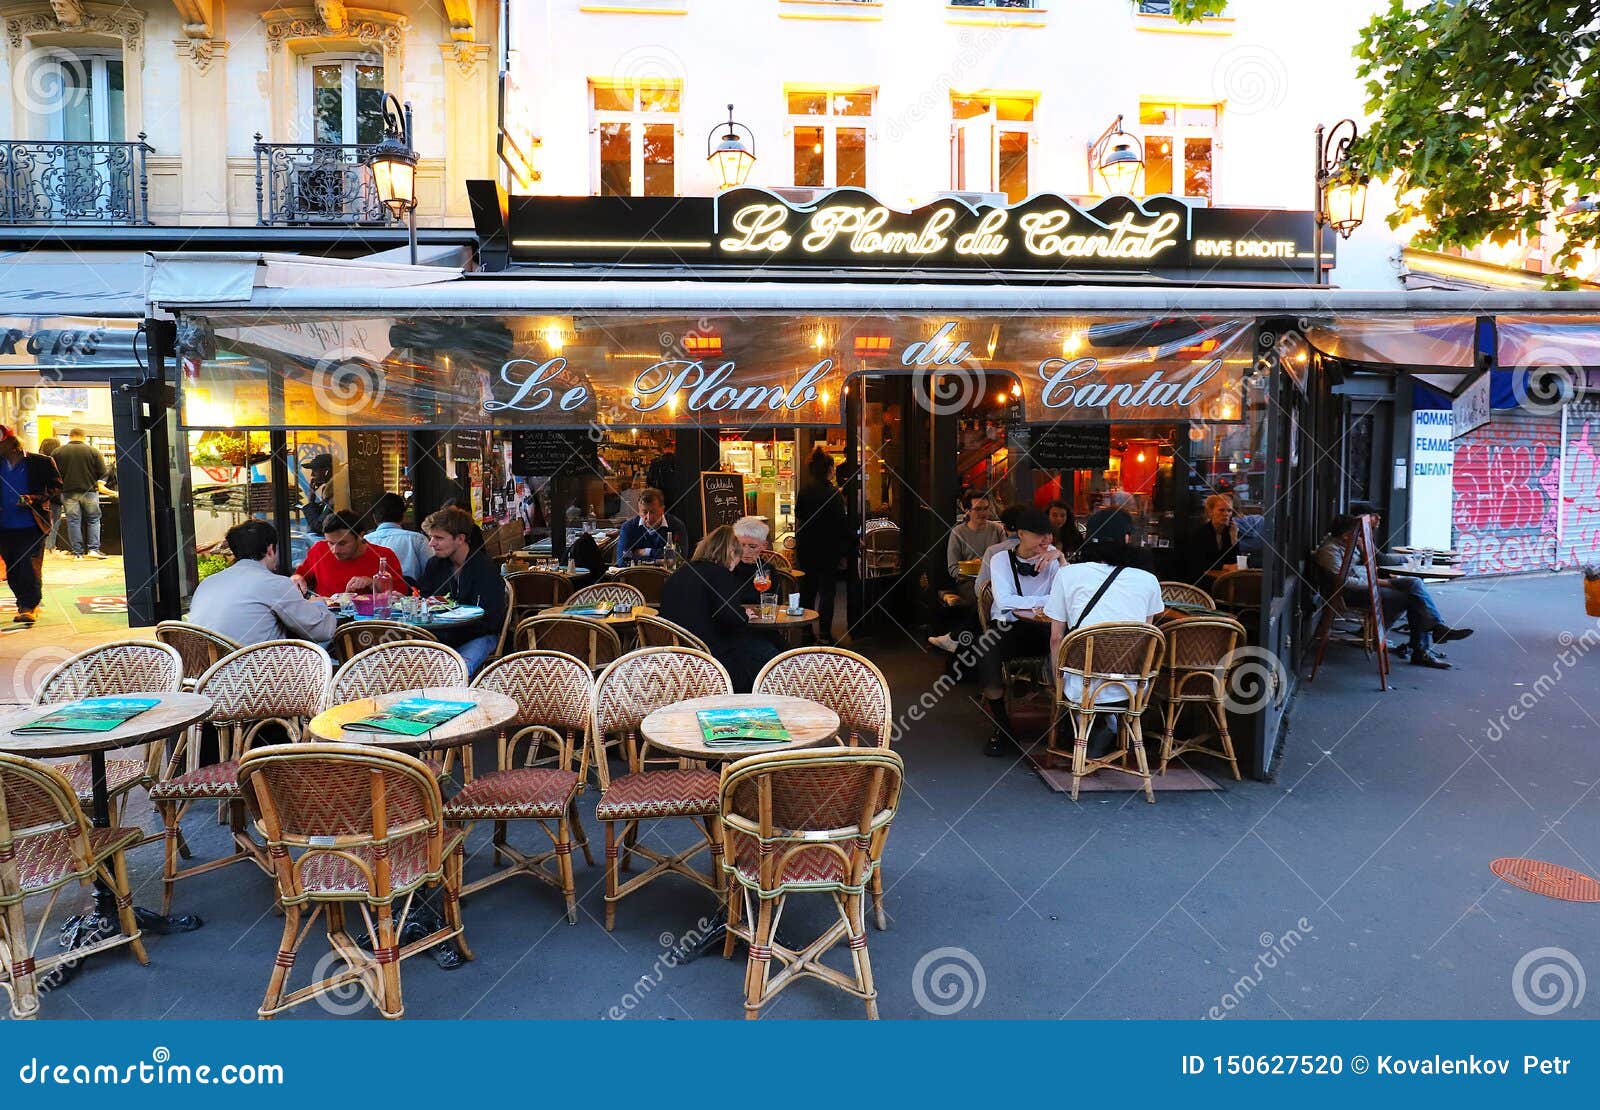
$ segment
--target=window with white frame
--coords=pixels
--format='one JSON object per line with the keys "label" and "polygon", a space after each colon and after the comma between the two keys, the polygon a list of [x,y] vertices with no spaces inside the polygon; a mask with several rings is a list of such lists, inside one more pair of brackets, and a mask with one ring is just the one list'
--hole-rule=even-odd
{"label": "window with white frame", "polygon": [[52,50],[38,61],[39,69],[34,78],[43,103],[51,105],[45,121],[47,139],[57,141],[92,142],[119,142],[125,139],[124,68],[121,52],[113,50]]}
{"label": "window with white frame", "polygon": [[676,172],[676,141],[680,125],[681,87],[675,82],[636,81],[623,84],[591,83],[594,189],[601,196],[675,196],[678,191]]}
{"label": "window with white frame", "polygon": [[1146,100],[1140,106],[1140,129],[1144,145],[1144,195],[1168,194],[1212,199],[1214,187],[1214,156],[1216,152],[1220,105]]}
{"label": "window with white frame", "polygon": [[1025,199],[1029,192],[1029,153],[1034,134],[1035,99],[1028,97],[982,94],[952,95],[952,188],[959,191],[1004,192],[1011,203]]}
{"label": "window with white frame", "polygon": [[871,147],[874,136],[873,117],[876,90],[866,89],[819,91],[792,89],[786,92],[789,129],[793,140],[793,184],[802,187],[868,187]]}
{"label": "window with white frame", "polygon": [[308,115],[312,142],[323,144],[376,144],[383,139],[384,66],[381,60],[371,54],[317,54],[303,60],[302,68],[302,102]]}

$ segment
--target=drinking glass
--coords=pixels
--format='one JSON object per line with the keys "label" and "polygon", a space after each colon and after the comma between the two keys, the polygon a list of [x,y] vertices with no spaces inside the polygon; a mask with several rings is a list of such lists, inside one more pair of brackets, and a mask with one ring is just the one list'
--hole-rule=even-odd
{"label": "drinking glass", "polygon": [[761,593],[760,598],[760,618],[763,623],[775,623],[777,619],[778,595],[774,593]]}
{"label": "drinking glass", "polygon": [[765,593],[771,586],[771,576],[769,568],[763,563],[758,563],[753,578],[753,584],[759,595]]}

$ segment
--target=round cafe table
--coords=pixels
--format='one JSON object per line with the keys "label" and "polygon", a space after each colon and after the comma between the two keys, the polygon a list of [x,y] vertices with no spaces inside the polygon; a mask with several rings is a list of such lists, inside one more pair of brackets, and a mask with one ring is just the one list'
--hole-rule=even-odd
{"label": "round cafe table", "polygon": [[[157,704],[107,732],[61,732],[18,736],[15,730],[30,725],[62,704],[15,709],[0,715],[0,751],[35,759],[88,755],[91,769],[91,824],[100,829],[112,825],[106,779],[106,752],[165,740],[204,720],[212,710],[212,700],[203,694],[150,692],[124,695],[155,700]],[[61,929],[65,947],[81,947],[119,932],[114,893],[97,879],[95,883],[95,908],[92,914],[70,919]],[[140,930],[156,933],[184,932],[199,928],[202,920],[192,915],[164,916],[136,906],[135,914]]]}
{"label": "round cafe table", "polygon": [[[837,736],[840,725],[839,716],[826,706],[808,699],[779,695],[738,694],[690,699],[653,711],[640,723],[640,731],[651,747],[669,755],[710,762],[731,761],[753,754],[818,746]],[[708,709],[751,709],[774,708],[792,739],[787,743],[759,743],[707,746],[703,740],[696,712]]]}
{"label": "round cafe table", "polygon": [[[459,746],[496,733],[517,715],[517,703],[509,697],[494,691],[467,687],[445,687],[398,691],[334,706],[313,717],[308,726],[311,737],[318,741],[374,745],[414,754],[421,751]],[[345,723],[370,716],[399,702],[413,698],[473,702],[473,708],[426,732],[413,736],[371,732],[346,732]]]}
{"label": "round cafe table", "polygon": [[[764,620],[758,615],[751,616],[748,623],[750,628],[789,628],[809,625],[815,622],[819,616],[818,610],[804,609],[798,614],[791,613],[787,608],[780,606],[774,620]],[[759,615],[759,608],[746,606],[747,610],[754,608]]]}
{"label": "round cafe table", "polygon": [[568,613],[565,605],[557,605],[541,609],[541,615],[570,615],[581,616],[613,626],[632,626],[637,616],[658,616],[658,609],[651,606],[636,606],[626,613],[609,613],[603,617],[593,616],[586,613]]}

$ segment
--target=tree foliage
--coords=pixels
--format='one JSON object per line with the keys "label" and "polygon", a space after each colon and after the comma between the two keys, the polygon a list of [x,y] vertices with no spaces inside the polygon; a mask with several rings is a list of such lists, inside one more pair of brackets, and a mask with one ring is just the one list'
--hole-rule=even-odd
{"label": "tree foliage", "polygon": [[1600,245],[1600,216],[1590,204],[1563,215],[1568,206],[1599,190],[1600,138],[1600,0],[1394,0],[1363,29],[1355,52],[1368,95],[1367,110],[1375,121],[1356,149],[1367,170],[1395,185],[1401,201],[1391,225],[1420,218],[1428,228],[1415,237],[1421,246],[1471,248],[1484,241],[1504,244],[1554,218],[1563,240],[1551,262],[1560,269],[1572,265],[1578,249]]}
{"label": "tree foliage", "polygon": [[1222,16],[1226,8],[1228,0],[1171,0],[1172,16],[1180,22],[1193,22],[1208,17]]}

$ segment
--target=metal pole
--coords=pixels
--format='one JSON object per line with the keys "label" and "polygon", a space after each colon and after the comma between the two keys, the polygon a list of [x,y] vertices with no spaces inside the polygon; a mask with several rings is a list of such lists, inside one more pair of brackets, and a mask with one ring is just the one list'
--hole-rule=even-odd
{"label": "metal pole", "polygon": [[1314,221],[1313,232],[1315,265],[1314,284],[1321,286],[1324,281],[1322,240],[1321,236],[1323,220],[1322,196],[1323,127],[1320,123],[1315,127],[1314,176]]}
{"label": "metal pole", "polygon": [[416,205],[414,201],[409,208],[407,216],[409,249],[409,256],[410,264],[414,266],[418,264],[418,255],[416,221]]}

